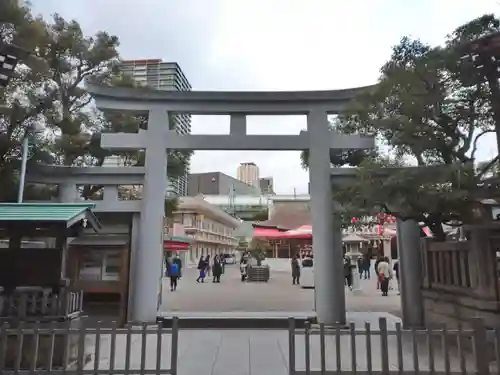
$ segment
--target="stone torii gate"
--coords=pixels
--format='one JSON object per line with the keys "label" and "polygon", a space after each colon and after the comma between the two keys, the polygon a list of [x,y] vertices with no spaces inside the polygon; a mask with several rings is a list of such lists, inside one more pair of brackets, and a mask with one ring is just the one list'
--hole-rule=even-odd
{"label": "stone torii gate", "polygon": [[[309,150],[312,219],[315,261],[315,303],[318,320],[328,324],[345,323],[345,297],[341,240],[334,222],[330,170],[330,150],[349,149],[369,149],[374,147],[374,139],[370,137],[332,133],[328,127],[327,114],[338,114],[355,97],[369,87],[330,91],[292,92],[179,92],[161,91],[144,88],[118,88],[99,86],[89,86],[88,91],[93,94],[98,109],[107,110],[127,111],[148,115],[148,130],[140,130],[136,133],[103,134],[101,144],[103,148],[115,150],[146,150],[146,156],[138,255],[136,259],[136,292],[133,305],[133,319],[141,321],[155,321],[160,298],[162,270],[163,225],[165,192],[167,188],[167,149],[212,150]],[[230,115],[230,135],[180,135],[169,129],[169,114],[182,113],[196,115]],[[307,115],[307,130],[297,135],[248,135],[246,128],[246,115]]]}

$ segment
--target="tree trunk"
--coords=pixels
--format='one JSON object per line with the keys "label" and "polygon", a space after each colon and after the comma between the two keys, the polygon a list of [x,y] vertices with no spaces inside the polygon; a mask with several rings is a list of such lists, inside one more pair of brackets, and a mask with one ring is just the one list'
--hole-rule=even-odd
{"label": "tree trunk", "polygon": [[491,97],[492,115],[494,122],[496,138],[497,146],[497,154],[500,154],[500,89],[498,81],[498,73],[495,65],[484,68],[490,68],[486,71],[488,84],[490,88]]}

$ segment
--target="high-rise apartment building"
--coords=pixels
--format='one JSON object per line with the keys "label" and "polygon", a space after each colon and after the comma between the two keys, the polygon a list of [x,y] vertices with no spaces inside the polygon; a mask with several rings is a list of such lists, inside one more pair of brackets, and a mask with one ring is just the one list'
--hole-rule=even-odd
{"label": "high-rise apartment building", "polygon": [[255,163],[251,162],[244,162],[246,163],[241,163],[237,170],[237,178],[241,181],[253,186],[260,188],[259,177],[259,167]]}
{"label": "high-rise apartment building", "polygon": [[[140,84],[160,90],[175,91],[191,91],[191,85],[177,63],[173,62],[164,62],[160,59],[150,59],[146,60],[128,60],[123,62],[122,68],[124,73],[133,77],[135,81]],[[187,193],[189,167],[188,163],[185,175],[177,179],[169,179],[168,193],[186,197]],[[180,114],[172,116],[171,129],[175,129],[178,134],[189,134],[191,131],[191,116],[187,114]]]}

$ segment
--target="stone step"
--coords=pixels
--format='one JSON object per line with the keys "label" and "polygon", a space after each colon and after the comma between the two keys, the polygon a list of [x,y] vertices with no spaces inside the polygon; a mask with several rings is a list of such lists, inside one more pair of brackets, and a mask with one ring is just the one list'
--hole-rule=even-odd
{"label": "stone step", "polygon": [[293,317],[297,328],[304,328],[307,322],[316,323],[316,314],[313,312],[302,313],[292,312],[226,312],[222,313],[206,312],[163,312],[157,318],[157,322],[162,324],[163,328],[171,328],[174,316],[179,317],[179,328],[184,329],[287,329],[289,325],[288,318]]}

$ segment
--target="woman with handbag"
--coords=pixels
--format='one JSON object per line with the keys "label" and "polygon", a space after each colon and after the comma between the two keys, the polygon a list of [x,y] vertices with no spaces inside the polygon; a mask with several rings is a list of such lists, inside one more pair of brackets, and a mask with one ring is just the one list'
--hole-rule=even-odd
{"label": "woman with handbag", "polygon": [[384,257],[379,263],[377,267],[377,271],[379,279],[381,292],[382,292],[382,296],[388,296],[389,282],[392,276],[392,271],[388,257]]}

